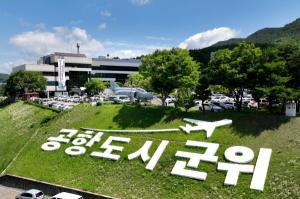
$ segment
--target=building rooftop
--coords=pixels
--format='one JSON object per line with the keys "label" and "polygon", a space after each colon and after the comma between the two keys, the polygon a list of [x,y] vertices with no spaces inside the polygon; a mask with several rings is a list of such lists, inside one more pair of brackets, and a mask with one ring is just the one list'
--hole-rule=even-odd
{"label": "building rooftop", "polygon": [[84,54],[70,53],[56,52],[54,52],[54,55],[59,56],[74,57],[86,57],[86,55]]}
{"label": "building rooftop", "polygon": [[127,59],[115,59],[109,58],[99,57],[97,58],[92,58],[93,61],[104,61],[119,62],[126,62],[137,63],[141,63],[141,60],[139,59],[133,59],[135,58]]}

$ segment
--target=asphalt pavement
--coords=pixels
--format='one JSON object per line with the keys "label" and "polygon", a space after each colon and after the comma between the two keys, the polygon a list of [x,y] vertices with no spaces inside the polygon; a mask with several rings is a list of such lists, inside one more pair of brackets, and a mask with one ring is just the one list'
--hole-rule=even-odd
{"label": "asphalt pavement", "polygon": [[13,188],[7,187],[0,185],[0,199],[15,199],[15,196],[22,192],[23,190]]}

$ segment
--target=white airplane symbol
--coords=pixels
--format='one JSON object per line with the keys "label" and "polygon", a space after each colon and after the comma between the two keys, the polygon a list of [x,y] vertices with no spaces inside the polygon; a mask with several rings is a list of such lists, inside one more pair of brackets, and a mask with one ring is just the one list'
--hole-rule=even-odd
{"label": "white airplane symbol", "polygon": [[211,137],[216,127],[232,124],[232,120],[226,119],[221,120],[213,122],[210,122],[198,120],[185,118],[183,120],[190,123],[194,124],[197,126],[192,126],[188,124],[185,125],[187,126],[180,126],[179,128],[183,130],[184,132],[189,133],[193,131],[197,131],[204,130],[206,131],[206,136],[207,138]]}

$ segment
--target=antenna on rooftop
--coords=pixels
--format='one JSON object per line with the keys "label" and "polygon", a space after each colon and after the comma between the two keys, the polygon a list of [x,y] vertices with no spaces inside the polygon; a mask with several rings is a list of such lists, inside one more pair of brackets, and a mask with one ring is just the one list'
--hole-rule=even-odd
{"label": "antenna on rooftop", "polygon": [[78,42],[76,48],[77,46],[77,54],[79,54],[80,53],[79,48],[80,50],[80,46]]}

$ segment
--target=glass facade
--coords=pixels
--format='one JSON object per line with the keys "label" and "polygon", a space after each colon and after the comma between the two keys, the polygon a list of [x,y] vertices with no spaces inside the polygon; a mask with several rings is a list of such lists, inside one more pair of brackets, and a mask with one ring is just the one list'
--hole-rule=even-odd
{"label": "glass facade", "polygon": [[66,85],[67,85],[67,89],[70,90],[70,89],[75,88],[83,87],[86,82],[88,81],[89,77],[90,76],[88,72],[72,71],[70,71],[69,74],[69,80],[67,80]]}
{"label": "glass facade", "polygon": [[58,82],[56,81],[47,81],[47,86],[58,86]]}
{"label": "glass facade", "polygon": [[123,74],[107,73],[95,73],[97,74],[93,74],[92,73],[91,78],[113,78],[118,82],[122,82],[123,84],[126,80],[128,76],[128,74]]}

